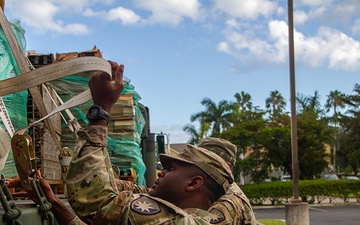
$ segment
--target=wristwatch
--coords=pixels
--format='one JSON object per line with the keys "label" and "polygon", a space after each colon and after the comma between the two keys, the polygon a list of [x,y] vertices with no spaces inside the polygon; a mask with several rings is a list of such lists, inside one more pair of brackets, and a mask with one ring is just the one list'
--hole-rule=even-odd
{"label": "wristwatch", "polygon": [[110,118],[110,114],[104,110],[101,106],[95,105],[94,105],[89,108],[89,109],[86,116],[89,121],[97,121],[103,119],[108,123],[109,123]]}

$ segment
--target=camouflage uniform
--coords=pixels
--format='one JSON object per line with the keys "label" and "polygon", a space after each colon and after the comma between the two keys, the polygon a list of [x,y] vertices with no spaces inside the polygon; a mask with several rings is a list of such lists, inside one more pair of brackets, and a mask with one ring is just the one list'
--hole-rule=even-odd
{"label": "camouflage uniform", "polygon": [[119,191],[132,191],[134,193],[149,193],[151,190],[152,189],[145,186],[139,186],[133,182],[132,181],[128,181],[117,179],[115,179],[115,182]]}
{"label": "camouflage uniform", "polygon": [[[107,126],[89,126],[87,131],[78,131],[78,139],[69,168],[66,179],[66,183],[68,192],[68,199],[71,206],[77,214],[83,221],[87,221],[92,224],[157,224],[209,224],[210,219],[210,215],[207,211],[199,209],[182,209],[174,205],[159,198],[152,197],[146,194],[135,194],[131,191],[123,191],[119,192],[114,176],[108,153],[105,148],[107,143]],[[217,177],[214,178],[226,191],[229,185],[227,178],[233,179],[230,169],[220,157],[209,151],[205,149],[201,150],[208,152],[200,157],[207,157],[211,156],[220,158],[202,164],[206,169],[210,169]],[[177,160],[193,163],[193,157],[184,158],[178,157]],[[171,156],[163,156],[163,161],[171,160]],[[72,224],[80,224],[77,217],[74,219]],[[212,161],[218,162],[214,167],[209,167]]]}
{"label": "camouflage uniform", "polygon": [[[243,225],[248,224],[255,225],[257,224],[256,219],[254,214],[250,203],[248,199],[238,185],[234,181],[230,186],[226,194],[223,196],[210,207],[208,211],[211,213],[212,217],[211,223],[216,224],[224,224]],[[233,165],[235,165],[236,160],[237,146],[224,139],[218,138],[208,138],[210,137],[201,139],[199,143],[199,147],[205,148],[219,155],[226,161]]]}
{"label": "camouflage uniform", "polygon": [[251,205],[249,201],[238,185],[236,183],[232,183],[227,193],[223,196],[211,206],[208,210],[212,216],[211,224],[224,224],[243,225],[247,224],[256,225],[257,223]]}

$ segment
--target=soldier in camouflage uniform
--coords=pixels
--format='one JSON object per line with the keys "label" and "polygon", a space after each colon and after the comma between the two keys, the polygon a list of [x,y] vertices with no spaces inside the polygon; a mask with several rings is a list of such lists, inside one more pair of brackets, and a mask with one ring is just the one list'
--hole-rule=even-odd
{"label": "soldier in camouflage uniform", "polygon": [[[212,214],[212,224],[232,224],[243,225],[247,224],[256,225],[257,223],[251,206],[248,199],[238,185],[234,181],[230,186],[226,194],[223,196],[212,205],[208,211]],[[237,146],[228,141],[220,138],[207,137],[200,140],[198,147],[205,148],[217,154],[223,158],[228,164],[232,171],[235,164],[237,152]]]}
{"label": "soldier in camouflage uniform", "polygon": [[[206,211],[211,205],[215,201],[228,190],[229,184],[233,182],[233,176],[231,170],[224,160],[214,153],[203,148],[187,144],[185,151],[176,156],[161,155],[160,159],[164,168],[158,173],[158,177],[149,194],[136,194],[131,191],[119,191],[115,181],[109,156],[106,150],[107,138],[107,122],[103,118],[95,121],[90,121],[87,130],[79,131],[77,144],[74,150],[73,156],[66,179],[69,203],[81,219],[92,224],[201,224],[209,224],[212,216]],[[112,81],[107,74],[100,72],[95,73],[89,81],[89,85],[95,105],[101,106],[105,111],[110,112],[113,105],[119,97],[124,85],[122,80],[123,66],[112,62],[113,74]],[[75,217],[73,223],[75,224]]]}
{"label": "soldier in camouflage uniform", "polygon": [[[248,199],[240,188],[236,183],[232,183],[229,188],[226,194],[213,204],[208,211],[211,212],[211,223],[220,225],[227,224],[234,224],[243,225],[248,224],[255,225],[257,224],[256,219],[254,214],[250,203]],[[218,138],[207,137],[200,140],[199,146],[207,149],[215,153],[224,159],[232,170],[235,164],[237,152],[237,146],[224,139]],[[151,189],[147,188],[144,186],[138,186],[132,182],[117,180],[117,184],[119,189],[124,190],[130,190],[136,193],[148,193]]]}

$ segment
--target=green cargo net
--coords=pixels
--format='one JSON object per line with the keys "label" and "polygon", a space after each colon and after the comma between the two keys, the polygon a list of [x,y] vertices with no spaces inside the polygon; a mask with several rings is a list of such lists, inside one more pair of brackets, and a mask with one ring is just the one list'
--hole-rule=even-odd
{"label": "green cargo net", "polygon": [[[17,93],[7,95],[2,97],[6,106],[8,113],[13,125],[15,130],[22,128],[28,125],[27,114],[27,110],[26,108],[27,104],[28,92],[29,91],[25,90]],[[4,80],[13,77],[20,74],[20,71],[18,67],[12,54],[3,30],[0,27],[0,80]],[[21,26],[19,20],[10,20],[9,23],[20,46],[23,50],[26,49],[26,41],[24,36],[25,30]],[[6,178],[12,177],[17,175],[17,171],[16,169],[13,155],[12,150],[10,150],[5,166],[1,173],[5,175]],[[0,120],[0,124],[3,129],[6,130],[3,121]],[[25,56],[25,50],[24,53]]]}
{"label": "green cargo net", "polygon": [[[145,174],[146,168],[142,156],[140,145],[141,139],[141,135],[145,125],[145,120],[138,105],[141,98],[139,94],[135,90],[134,86],[130,85],[130,79],[124,78],[125,82],[125,87],[121,95],[130,94],[132,95],[134,105],[121,105],[118,107],[133,110],[132,119],[120,120],[119,123],[121,124],[120,129],[112,129],[111,126],[115,126],[111,121],[109,124],[109,131],[108,144],[107,148],[110,156],[111,162],[118,167],[123,167],[124,162],[129,163],[136,172],[137,176],[137,184],[141,185],[145,185]],[[60,96],[64,102],[76,95],[87,89],[89,78],[84,76],[73,75],[54,81],[50,82],[52,86]],[[88,125],[88,121],[86,117],[86,112],[93,103],[90,101],[86,103],[72,108],[70,110],[82,127],[86,127]],[[73,149],[75,144],[75,139],[73,134],[65,123],[61,123],[63,127],[62,132],[62,145]],[[128,125],[125,123],[133,123],[132,125]]]}

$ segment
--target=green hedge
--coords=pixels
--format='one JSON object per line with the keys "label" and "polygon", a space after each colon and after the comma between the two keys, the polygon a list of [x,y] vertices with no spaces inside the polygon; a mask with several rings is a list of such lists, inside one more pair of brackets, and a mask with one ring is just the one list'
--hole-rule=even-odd
{"label": "green hedge", "polygon": [[[334,201],[334,199],[339,198],[348,203],[349,198],[355,198],[360,204],[360,181],[356,180],[299,180],[299,194],[303,201],[311,203],[320,203],[327,199],[330,203]],[[272,205],[287,203],[289,199],[291,199],[293,195],[293,182],[291,181],[285,182],[276,181],[272,182],[257,184],[247,184],[240,187],[253,205],[260,205],[270,201]]]}

